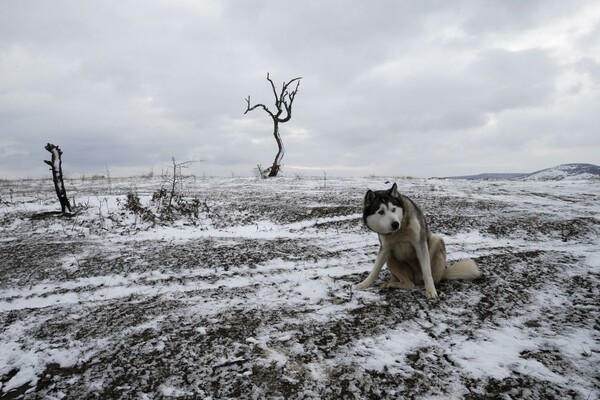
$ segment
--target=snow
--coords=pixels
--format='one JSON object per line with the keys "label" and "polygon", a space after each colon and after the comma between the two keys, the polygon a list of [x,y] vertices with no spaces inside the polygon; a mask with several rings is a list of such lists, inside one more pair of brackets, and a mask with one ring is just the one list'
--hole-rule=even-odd
{"label": "snow", "polygon": [[430,344],[431,338],[414,324],[402,324],[405,325],[390,330],[382,335],[360,339],[353,344],[350,354],[345,355],[340,358],[352,359],[355,362],[363,364],[365,368],[372,370],[381,371],[385,369],[392,372],[400,372],[407,368],[405,355],[412,350]]}
{"label": "snow", "polygon": [[[597,180],[552,182],[397,180],[403,193],[413,198],[427,214],[432,232],[445,238],[450,262],[464,258],[475,258],[483,272],[482,280],[440,284],[438,300],[426,300],[422,285],[410,290],[352,289],[369,272],[377,252],[377,237],[362,226],[361,205],[365,190],[388,187],[395,178],[363,178],[323,179],[198,179],[181,188],[187,196],[199,196],[209,207],[194,218],[178,215],[174,221],[146,222],[124,207],[127,192],[134,188],[145,205],[162,182],[143,179],[69,182],[70,196],[78,200],[79,212],[72,218],[30,219],[33,214],[58,208],[51,181],[8,181],[0,190],[0,394],[20,398],[236,398],[438,398],[483,397],[595,399],[600,393],[596,370],[600,362],[598,295],[600,291],[600,184]],[[377,285],[389,277],[384,270]]]}
{"label": "snow", "polygon": [[[510,376],[513,365],[519,358],[520,353],[531,345],[518,328],[508,326],[497,330],[477,332],[477,336],[481,337],[477,343],[469,342],[459,343],[455,351],[455,359],[462,368],[469,373],[477,377],[489,376],[500,379]],[[536,365],[533,370],[541,366]]]}

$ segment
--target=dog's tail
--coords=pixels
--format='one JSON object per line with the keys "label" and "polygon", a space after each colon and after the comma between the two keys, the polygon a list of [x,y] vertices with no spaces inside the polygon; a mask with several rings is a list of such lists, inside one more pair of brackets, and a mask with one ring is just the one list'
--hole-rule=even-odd
{"label": "dog's tail", "polygon": [[444,274],[442,278],[444,280],[472,280],[477,278],[481,276],[481,273],[477,265],[474,260],[468,259],[464,259],[466,260],[461,260],[450,265],[445,269]]}

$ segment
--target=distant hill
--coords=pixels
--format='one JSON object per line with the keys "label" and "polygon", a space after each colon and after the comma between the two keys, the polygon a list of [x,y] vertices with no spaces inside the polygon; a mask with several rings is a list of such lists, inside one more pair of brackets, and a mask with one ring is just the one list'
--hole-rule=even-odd
{"label": "distant hill", "polygon": [[533,181],[537,180],[541,181],[552,180],[572,180],[595,179],[600,179],[600,167],[592,164],[574,163],[572,164],[565,164],[542,170],[531,173],[486,173],[473,175],[446,177],[445,179],[487,180],[522,180]]}
{"label": "distant hill", "polygon": [[600,178],[600,166],[589,164],[574,163],[576,164],[565,164],[550,168],[534,172],[519,179],[530,181],[533,180],[578,180]]}
{"label": "distant hill", "polygon": [[525,173],[481,173],[483,174],[473,175],[459,176],[447,177],[443,179],[456,179],[477,180],[499,180],[516,179],[529,175]]}

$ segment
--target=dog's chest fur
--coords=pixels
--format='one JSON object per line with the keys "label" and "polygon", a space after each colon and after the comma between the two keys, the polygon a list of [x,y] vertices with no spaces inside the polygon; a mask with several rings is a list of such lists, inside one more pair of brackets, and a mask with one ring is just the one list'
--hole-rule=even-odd
{"label": "dog's chest fur", "polygon": [[409,242],[394,242],[392,248],[392,254],[395,259],[402,261],[406,261],[411,260],[416,258],[416,254],[414,246]]}
{"label": "dog's chest fur", "polygon": [[421,233],[419,227],[418,221],[414,220],[407,221],[403,221],[401,228],[397,231],[386,235],[379,235],[380,244],[383,249],[390,249],[394,258],[400,261],[407,261],[416,259],[416,255],[415,246],[420,239]]}

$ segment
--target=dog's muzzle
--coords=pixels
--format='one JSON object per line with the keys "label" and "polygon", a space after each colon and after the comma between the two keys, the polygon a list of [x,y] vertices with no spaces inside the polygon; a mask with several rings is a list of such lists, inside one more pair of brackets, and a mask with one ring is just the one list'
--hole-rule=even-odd
{"label": "dog's muzzle", "polygon": [[393,230],[397,230],[398,229],[400,225],[398,221],[393,221],[391,225],[393,229]]}

